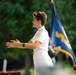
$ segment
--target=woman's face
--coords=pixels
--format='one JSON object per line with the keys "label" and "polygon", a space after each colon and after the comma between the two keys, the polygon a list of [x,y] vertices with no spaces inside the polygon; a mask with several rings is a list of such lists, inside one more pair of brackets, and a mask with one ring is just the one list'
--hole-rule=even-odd
{"label": "woman's face", "polygon": [[33,18],[32,24],[33,22],[33,27],[37,28],[38,24],[38,22],[35,16]]}

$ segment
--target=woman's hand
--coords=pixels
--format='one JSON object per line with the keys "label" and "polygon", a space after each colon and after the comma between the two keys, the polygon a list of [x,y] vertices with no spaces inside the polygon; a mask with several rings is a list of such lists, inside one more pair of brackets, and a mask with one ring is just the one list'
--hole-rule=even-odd
{"label": "woman's hand", "polygon": [[11,42],[15,43],[19,43],[21,42],[17,39],[15,40],[10,40]]}
{"label": "woman's hand", "polygon": [[61,49],[60,45],[59,47],[58,45],[57,50],[60,51]]}
{"label": "woman's hand", "polygon": [[7,49],[8,48],[14,48],[15,44],[16,43],[10,42],[6,42]]}
{"label": "woman's hand", "polygon": [[10,42],[6,42],[7,49],[8,48],[15,48],[20,42],[20,41],[16,39],[17,40],[11,40]]}

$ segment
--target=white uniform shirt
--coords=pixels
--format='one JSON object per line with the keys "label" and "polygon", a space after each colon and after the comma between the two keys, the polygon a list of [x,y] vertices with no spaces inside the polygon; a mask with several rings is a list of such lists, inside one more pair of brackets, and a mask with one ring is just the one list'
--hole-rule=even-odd
{"label": "white uniform shirt", "polygon": [[35,34],[33,38],[30,40],[34,43],[36,41],[40,41],[42,44],[38,47],[35,49],[34,48],[34,52],[41,51],[48,51],[48,44],[49,40],[48,37],[48,33],[44,26],[43,26],[39,29],[38,30]]}
{"label": "white uniform shirt", "polygon": [[38,47],[34,49],[34,53],[33,57],[35,70],[35,75],[42,75],[44,74],[40,74],[40,73],[37,69],[45,67],[53,67],[53,64],[51,59],[49,55],[48,54],[48,44],[49,40],[48,37],[48,33],[44,26],[43,26],[39,29],[38,30],[35,34],[33,38],[30,40],[34,43],[36,41],[42,42],[40,43],[42,44]]}

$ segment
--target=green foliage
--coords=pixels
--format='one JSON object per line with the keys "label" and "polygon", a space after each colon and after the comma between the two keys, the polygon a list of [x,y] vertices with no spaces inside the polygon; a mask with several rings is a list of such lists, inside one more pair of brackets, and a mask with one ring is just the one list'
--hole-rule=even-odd
{"label": "green foliage", "polygon": [[[50,27],[51,19],[51,8],[50,4],[51,6],[50,0],[27,0],[29,1],[25,0],[0,0],[0,57],[6,57],[9,61],[18,60],[23,60],[19,58],[22,57],[26,55],[27,54],[32,55],[32,51],[28,50],[24,49],[26,50],[18,49],[7,49],[5,45],[6,41],[8,41],[12,39],[18,39],[22,42],[26,42],[30,40],[30,38],[34,35],[34,31],[35,31],[32,27],[32,15],[34,11],[44,11],[47,15],[48,17],[46,25],[46,28],[49,28]],[[62,24],[67,34],[71,44],[74,50],[75,48],[76,50],[76,43],[75,41],[76,35],[75,31],[76,27],[75,23],[76,21],[75,16],[76,18],[76,12],[75,14],[76,8],[76,4],[75,0],[54,0],[55,2],[55,4],[58,16],[60,17]]]}
{"label": "green foliage", "polygon": [[[34,30],[32,27],[32,15],[34,11],[45,11],[47,14],[51,12],[49,9],[50,8],[49,5],[51,4],[47,4],[50,2],[47,1],[46,3],[45,0],[41,1],[42,0],[27,0],[29,1],[25,0],[1,0],[0,3],[0,12],[1,10],[0,15],[0,39],[1,39],[0,43],[1,41],[0,46],[1,46],[0,51],[0,57],[5,57],[9,59],[9,61],[12,61],[13,58],[13,60],[15,59],[17,60],[21,57],[19,56],[23,56],[25,52],[25,56],[27,54],[31,54],[29,55],[33,54],[29,51],[25,50],[20,49],[22,50],[17,49],[19,50],[15,49],[7,49],[5,45],[5,42],[10,40],[13,39],[18,39],[22,42],[26,42],[33,36]],[[45,26],[47,27],[49,25],[48,21],[47,23],[48,25]],[[46,8],[48,11],[49,12],[46,12]]]}

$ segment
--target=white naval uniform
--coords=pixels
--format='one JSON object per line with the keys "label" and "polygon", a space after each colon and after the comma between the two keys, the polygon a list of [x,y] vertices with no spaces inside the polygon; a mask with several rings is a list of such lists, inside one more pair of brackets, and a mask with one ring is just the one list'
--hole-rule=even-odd
{"label": "white naval uniform", "polygon": [[48,44],[49,40],[48,37],[48,33],[44,26],[43,26],[39,29],[38,30],[35,34],[33,38],[30,40],[34,43],[36,41],[38,41],[42,43],[40,46],[35,49],[34,50],[33,58],[34,62],[35,71],[35,75],[43,75],[38,72],[37,71],[38,66],[39,68],[42,67],[40,68],[45,67],[53,67],[53,64],[51,59],[48,54]]}

